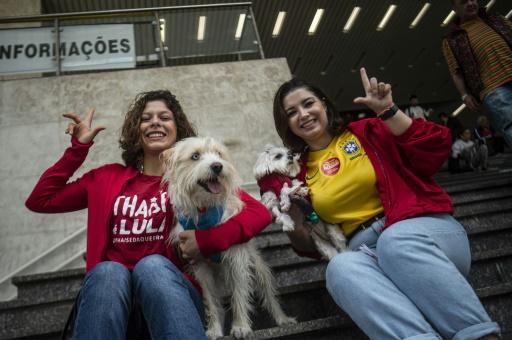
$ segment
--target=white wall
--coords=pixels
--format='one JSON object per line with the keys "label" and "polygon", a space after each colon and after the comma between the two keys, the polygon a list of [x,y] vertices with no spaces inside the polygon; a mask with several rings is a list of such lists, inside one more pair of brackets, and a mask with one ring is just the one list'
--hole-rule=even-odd
{"label": "white wall", "polygon": [[227,142],[244,181],[253,181],[252,170],[255,155],[269,142],[279,143],[272,119],[272,98],[278,86],[291,77],[285,58],[236,62],[85,74],[81,75],[0,81],[0,277],[5,276],[85,224],[85,212],[51,215],[32,213],[25,208],[24,202],[42,172],[56,161],[69,144],[69,136],[63,133],[69,121],[61,116],[65,112],[74,111],[84,114],[89,107],[96,107],[95,124],[107,125],[107,130],[101,132],[79,174],[101,164],[121,161],[118,145],[119,130],[128,105],[137,93],[154,89],[167,88],[177,96],[190,120],[195,124],[200,135],[209,135]]}

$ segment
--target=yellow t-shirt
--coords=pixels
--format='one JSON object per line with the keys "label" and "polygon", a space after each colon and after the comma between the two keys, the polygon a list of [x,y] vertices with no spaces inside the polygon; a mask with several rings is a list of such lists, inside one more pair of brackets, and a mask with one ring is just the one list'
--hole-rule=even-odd
{"label": "yellow t-shirt", "polygon": [[382,204],[376,188],[376,175],[372,165],[356,136],[347,130],[332,140],[328,147],[322,150],[309,152],[307,165],[306,182],[310,190],[312,204],[315,210],[322,219],[330,223],[340,224],[345,235],[349,235],[362,223],[383,211]]}

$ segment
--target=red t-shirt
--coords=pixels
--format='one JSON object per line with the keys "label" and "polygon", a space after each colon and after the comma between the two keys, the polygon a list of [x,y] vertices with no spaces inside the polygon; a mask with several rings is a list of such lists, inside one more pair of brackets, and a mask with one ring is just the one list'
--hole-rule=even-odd
{"label": "red t-shirt", "polygon": [[115,199],[110,224],[110,240],[107,245],[106,256],[107,260],[118,262],[124,265],[131,271],[138,261],[147,255],[160,254],[166,257],[166,238],[169,234],[170,207],[166,190],[161,184],[161,177],[140,174],[127,184],[123,192]]}

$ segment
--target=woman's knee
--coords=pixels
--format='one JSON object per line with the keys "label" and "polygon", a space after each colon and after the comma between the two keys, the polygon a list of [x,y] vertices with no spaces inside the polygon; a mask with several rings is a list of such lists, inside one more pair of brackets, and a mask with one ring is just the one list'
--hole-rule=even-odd
{"label": "woman's knee", "polygon": [[350,251],[348,252],[341,253],[332,258],[328,264],[326,271],[326,280],[327,288],[346,291],[350,291],[350,287],[358,281],[356,273],[362,267],[358,263],[358,258],[359,254],[355,252]]}
{"label": "woman's knee", "polygon": [[107,285],[113,285],[126,284],[130,282],[130,271],[123,265],[117,262],[111,261],[106,261],[98,263],[87,275],[86,278],[86,282],[92,280],[103,283]]}
{"label": "woman's knee", "polygon": [[155,255],[150,255],[143,258],[137,263],[133,270],[133,279],[135,283],[142,281],[146,279],[153,278],[157,279],[162,277],[165,272],[165,276],[178,277],[182,275],[179,269],[168,259],[162,255],[154,254]]}

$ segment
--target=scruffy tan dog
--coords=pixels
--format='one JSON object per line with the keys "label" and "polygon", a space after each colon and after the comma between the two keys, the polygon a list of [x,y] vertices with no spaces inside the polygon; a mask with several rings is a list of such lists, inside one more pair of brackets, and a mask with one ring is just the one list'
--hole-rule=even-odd
{"label": "scruffy tan dog", "polygon": [[295,178],[300,172],[299,156],[294,154],[285,147],[280,147],[268,144],[258,157],[253,172],[260,188],[261,201],[274,216],[276,223],[283,225],[283,231],[293,231],[295,226],[293,221],[287,212],[293,202],[300,206],[306,217],[305,225],[311,229],[311,235],[318,250],[324,259],[329,260],[337,254],[346,250],[346,239],[338,225],[326,223],[318,218],[309,201],[309,190],[302,182]]}
{"label": "scruffy tan dog", "polygon": [[[168,192],[178,222],[171,232],[170,240],[174,243],[178,242],[178,234],[185,229],[205,229],[223,222],[239,212],[243,206],[238,194],[240,181],[237,173],[230,160],[225,146],[211,138],[190,137],[178,142],[166,155],[164,181],[170,183]],[[250,314],[253,309],[253,292],[262,299],[263,307],[267,309],[278,325],[296,323],[295,319],[286,316],[281,307],[276,296],[276,283],[269,267],[263,260],[253,241],[242,244],[235,245],[222,253],[219,257],[197,262],[191,265],[192,272],[201,286],[208,317],[207,328],[207,335],[210,340],[223,336],[224,312],[221,301],[224,286],[231,292],[231,304],[233,315],[231,334],[236,338],[244,338],[252,331]]]}

